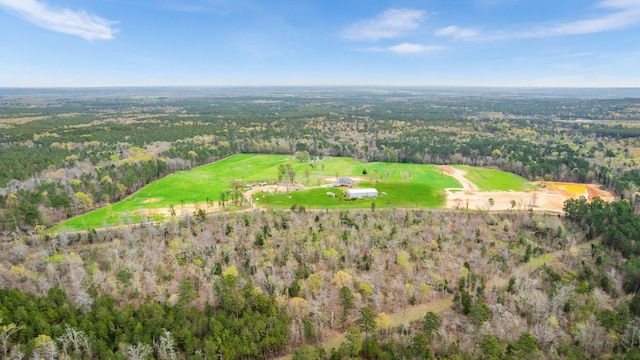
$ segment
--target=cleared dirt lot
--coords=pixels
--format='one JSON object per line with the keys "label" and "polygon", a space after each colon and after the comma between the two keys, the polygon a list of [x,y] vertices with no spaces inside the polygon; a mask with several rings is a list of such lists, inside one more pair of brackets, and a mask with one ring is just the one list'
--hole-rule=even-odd
{"label": "cleared dirt lot", "polygon": [[598,185],[569,183],[532,183],[538,186],[538,191],[480,191],[477,186],[467,179],[463,170],[455,169],[449,166],[441,166],[440,169],[446,174],[455,178],[462,184],[462,188],[453,188],[445,189],[447,196],[446,208],[455,209],[492,210],[527,210],[531,208],[538,211],[562,212],[564,202],[568,199],[584,196],[591,200],[597,196],[606,201],[613,201],[616,197],[610,192],[599,189]]}

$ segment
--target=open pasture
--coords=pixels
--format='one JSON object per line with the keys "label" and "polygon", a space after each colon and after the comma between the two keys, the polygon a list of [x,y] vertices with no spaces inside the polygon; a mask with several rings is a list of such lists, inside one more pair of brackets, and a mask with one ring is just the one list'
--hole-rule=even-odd
{"label": "open pasture", "polygon": [[474,184],[482,191],[528,191],[536,189],[528,180],[520,176],[507,172],[485,168],[481,168],[461,165],[462,166],[453,166],[454,168],[462,170],[466,172],[465,177]]}
{"label": "open pasture", "polygon": [[125,200],[93,211],[69,220],[54,228],[54,231],[66,229],[83,229],[115,225],[123,223],[136,222],[147,219],[149,213],[153,216],[152,220],[161,220],[168,211],[160,211],[172,207],[179,213],[186,205],[207,207],[207,203],[217,204],[221,193],[229,189],[230,185],[234,180],[239,179],[248,182],[257,181],[277,181],[277,166],[292,158],[291,156],[277,155],[254,155],[240,154],[186,171],[182,171],[171,174],[148,185]]}
{"label": "open pasture", "polygon": [[[300,161],[289,155],[268,155],[240,154],[186,171],[174,173],[152,183],[126,199],[69,220],[55,227],[52,231],[79,230],[147,221],[162,221],[173,215],[191,214],[200,209],[209,212],[220,210],[221,193],[229,192],[232,181],[241,180],[254,186],[252,190],[245,189],[246,204],[256,208],[290,208],[295,204],[311,209],[340,209],[371,208],[374,202],[376,208],[394,207],[417,208],[487,208],[487,198],[495,198],[496,210],[513,208],[508,202],[503,204],[498,201],[509,195],[523,194],[518,200],[518,208],[525,209],[534,201],[532,191],[536,191],[536,187],[523,178],[503,171],[465,166],[454,166],[461,173],[456,176],[433,165],[376,162],[365,163],[349,158],[323,158],[310,163]],[[348,177],[361,180],[357,187],[374,187],[381,195],[375,199],[360,199],[349,201],[343,195],[344,188],[334,188],[330,185],[337,177]],[[293,185],[287,177],[279,179],[278,165],[290,164],[296,172]],[[483,198],[477,201],[470,199],[472,193]],[[467,188],[472,185],[475,191],[469,192]],[[328,196],[328,192],[334,192],[336,197]],[[561,205],[556,204],[555,208],[561,211]],[[259,186],[261,182],[269,185],[263,187]],[[464,180],[467,185],[462,185],[459,181]]]}
{"label": "open pasture", "polygon": [[[386,163],[363,163],[350,158],[324,158],[311,163],[301,162],[289,155],[268,155],[240,154],[187,171],[174,173],[150,184],[127,199],[66,221],[52,230],[59,231],[67,229],[78,230],[123,224],[148,220],[158,221],[166,219],[172,207],[177,214],[198,209],[209,211],[217,209],[221,194],[229,190],[231,182],[238,180],[253,184],[255,194],[259,193],[259,182],[275,184],[280,182],[278,178],[278,165],[290,163],[296,172],[295,183],[287,195],[284,190],[278,193],[266,192],[259,196],[251,195],[253,206],[287,208],[296,203],[309,208],[369,208],[373,200],[343,201],[326,196],[327,191],[334,191],[341,196],[341,190],[325,187],[330,183],[327,178],[350,177],[362,179],[361,187],[367,186],[376,188],[381,192],[387,192],[389,196],[377,198],[376,206],[429,207],[443,207],[445,198],[444,188],[461,186],[456,179],[442,174],[434,165]],[[295,188],[304,188],[296,192]]]}
{"label": "open pasture", "polygon": [[[277,192],[260,192],[253,196],[255,203],[261,206],[279,208],[289,208],[295,205],[300,205],[310,209],[347,209],[370,208],[375,201],[375,208],[394,207],[425,207],[434,208],[443,207],[445,195],[441,188],[422,183],[413,182],[409,183],[391,183],[379,182],[374,184],[364,182],[359,184],[360,188],[369,187],[376,188],[381,195],[376,198],[349,200],[343,196],[344,189],[322,187],[301,191]],[[335,197],[326,194],[330,192],[334,193]]]}

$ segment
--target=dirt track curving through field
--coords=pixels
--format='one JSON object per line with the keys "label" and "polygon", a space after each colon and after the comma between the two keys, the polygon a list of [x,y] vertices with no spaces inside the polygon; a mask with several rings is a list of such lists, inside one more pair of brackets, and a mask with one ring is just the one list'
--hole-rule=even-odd
{"label": "dirt track curving through field", "polygon": [[[453,177],[460,182],[462,186],[462,190],[469,191],[480,191],[477,185],[469,180],[465,176],[467,172],[459,169],[456,169],[450,166],[442,165],[437,168],[447,175]],[[447,190],[454,190],[454,187],[449,189],[444,189]],[[455,190],[460,190],[460,188],[455,188]]]}

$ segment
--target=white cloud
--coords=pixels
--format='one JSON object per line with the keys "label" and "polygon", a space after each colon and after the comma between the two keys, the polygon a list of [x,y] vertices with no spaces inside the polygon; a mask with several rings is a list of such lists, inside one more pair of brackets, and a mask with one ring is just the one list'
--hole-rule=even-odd
{"label": "white cloud", "polygon": [[613,12],[600,16],[591,18],[572,21],[550,26],[532,31],[521,33],[522,37],[542,37],[585,34],[595,33],[616,30],[635,25],[640,23],[640,1],[636,0],[603,0],[598,5],[599,8],[614,10]]}
{"label": "white cloud", "polygon": [[363,52],[388,53],[393,53],[399,55],[410,55],[440,51],[446,48],[436,45],[425,45],[405,42],[400,44],[388,47],[383,47],[379,46],[359,48],[355,49],[356,51]]}
{"label": "white cloud", "polygon": [[473,0],[473,3],[477,6],[490,7],[497,6],[512,5],[517,3],[521,1],[522,0]]}
{"label": "white cloud", "polygon": [[406,55],[409,54],[414,54],[430,52],[438,51],[443,49],[442,47],[433,45],[429,46],[419,44],[411,43],[402,43],[388,48],[388,52],[389,51],[393,53]]}
{"label": "white cloud", "polygon": [[158,0],[159,4],[168,9],[182,12],[205,13],[215,13],[221,15],[228,15],[242,10],[255,9],[255,7],[250,0]]}
{"label": "white cloud", "polygon": [[602,0],[597,4],[596,8],[608,10],[608,13],[597,16],[582,19],[556,23],[546,23],[523,29],[506,31],[498,31],[486,33],[481,33],[475,30],[467,28],[462,28],[455,25],[450,26],[437,30],[435,35],[451,37],[459,40],[478,41],[505,40],[511,39],[534,38],[542,38],[573,35],[589,34],[617,30],[622,29],[640,24],[640,0]]}
{"label": "white cloud", "polygon": [[38,26],[51,30],[62,33],[79,36],[87,40],[97,40],[112,39],[117,31],[112,26],[113,22],[101,18],[81,10],[77,11],[59,8],[52,8],[42,1],[34,0],[0,0],[0,7],[4,7]]}
{"label": "white cloud", "polygon": [[395,38],[407,32],[418,28],[426,15],[425,11],[413,9],[389,9],[372,19],[357,22],[347,27],[343,33],[343,37],[350,40],[363,41],[376,41],[382,39],[386,39]]}
{"label": "white cloud", "polygon": [[440,36],[445,36],[452,37],[456,39],[469,40],[476,38],[480,34],[476,30],[467,28],[462,28],[454,25],[439,29],[435,33],[435,35]]}

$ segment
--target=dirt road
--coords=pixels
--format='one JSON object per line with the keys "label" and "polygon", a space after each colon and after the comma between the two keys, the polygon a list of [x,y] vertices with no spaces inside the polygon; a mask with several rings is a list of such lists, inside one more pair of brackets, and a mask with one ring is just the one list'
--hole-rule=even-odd
{"label": "dirt road", "polygon": [[[466,171],[454,168],[450,166],[444,165],[436,167],[440,170],[459,181],[462,185],[462,190],[467,191],[480,191],[477,185],[469,180],[465,177]],[[456,187],[455,190],[459,190],[461,189]],[[454,188],[449,188],[453,190]],[[445,189],[448,190],[450,189]]]}

